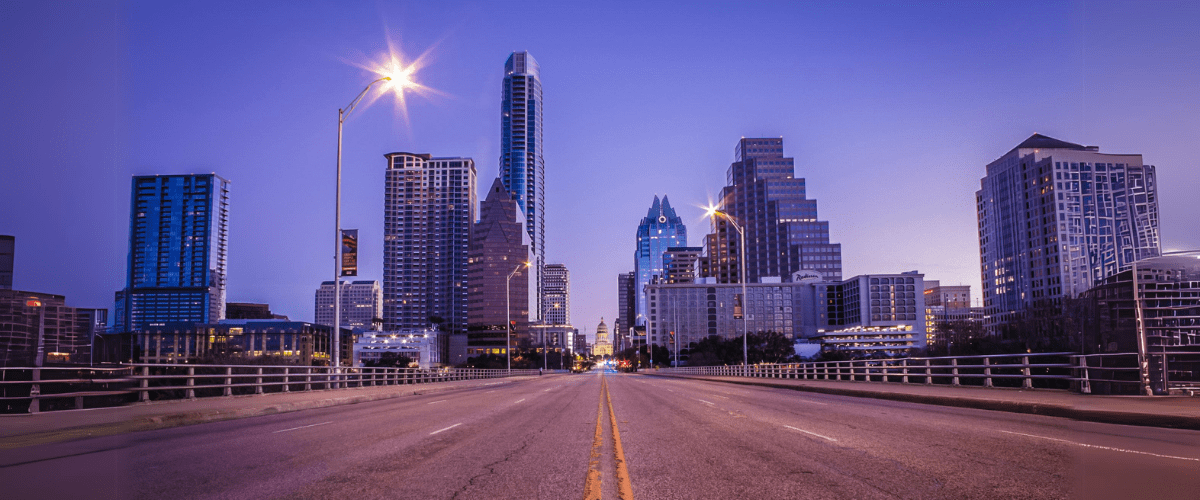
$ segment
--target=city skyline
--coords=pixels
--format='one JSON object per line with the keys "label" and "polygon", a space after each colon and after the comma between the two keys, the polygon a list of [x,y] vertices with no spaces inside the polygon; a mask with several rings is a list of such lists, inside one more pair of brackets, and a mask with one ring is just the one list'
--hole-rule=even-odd
{"label": "city skyline", "polygon": [[[343,226],[363,228],[361,279],[381,279],[382,195],[378,156],[390,151],[439,151],[480,159],[480,184],[488,184],[501,148],[495,133],[499,59],[517,49],[535,53],[548,70],[547,158],[556,166],[547,182],[548,259],[571,267],[576,291],[572,314],[585,332],[617,304],[611,277],[628,270],[629,234],[644,212],[644,200],[669,188],[685,225],[704,224],[701,206],[717,198],[729,161],[728,142],[739,137],[786,137],[798,176],[807,178],[833,240],[843,244],[843,276],[916,269],[931,279],[980,289],[974,195],[985,166],[1033,132],[1118,153],[1137,152],[1159,169],[1163,251],[1200,247],[1200,235],[1188,228],[1200,207],[1186,192],[1200,183],[1196,160],[1185,139],[1195,135],[1197,97],[1185,91],[1200,86],[1200,68],[1184,55],[1197,52],[1197,41],[1173,37],[1170,17],[1129,8],[1067,2],[1037,7],[1043,22],[1062,26],[1062,40],[991,42],[1016,7],[918,7],[902,13],[883,8],[779,6],[776,22],[795,25],[761,53],[748,53],[755,45],[722,34],[705,41],[720,18],[745,21],[750,14],[702,7],[658,33],[610,44],[577,15],[549,6],[537,15],[564,20],[521,35],[498,33],[487,7],[453,3],[443,14],[419,7],[385,10],[353,5],[345,14],[249,5],[240,22],[206,9],[188,17],[186,5],[89,6],[65,13],[23,4],[1,30],[5,47],[40,47],[29,54],[10,54],[16,71],[4,104],[11,116],[34,116],[25,124],[10,120],[3,146],[11,158],[0,193],[0,232],[19,238],[14,288],[66,295],[74,307],[107,307],[123,280],[130,175],[220,172],[236,186],[230,241],[228,301],[267,303],[292,318],[310,320],[312,285],[324,280],[330,251],[321,231],[332,218],[333,112],[369,77],[343,61],[374,54],[389,33],[402,34],[400,46],[411,56],[432,48],[431,62],[416,77],[450,96],[409,100],[409,126],[382,103],[361,111],[346,126],[346,178]],[[919,196],[925,203],[910,213],[861,203],[897,190]],[[994,77],[994,69],[1019,66],[1047,67],[1043,83],[1031,91],[1020,78]],[[653,6],[611,37],[644,31],[670,9]],[[621,8],[597,8],[588,21],[615,27]],[[78,78],[62,78],[54,60],[73,60],[86,66]],[[592,83],[618,64],[638,81]],[[843,35],[820,30],[821,23],[860,15]],[[750,74],[724,75],[724,61],[747,57]],[[935,26],[948,28],[937,41],[903,34]],[[353,36],[314,27],[327,18],[334,27],[360,26]],[[1198,8],[1182,3],[1163,10],[1185,19]],[[808,25],[825,39],[794,39]],[[49,94],[55,99],[26,103],[15,96]],[[876,238],[890,241],[887,255],[873,253]],[[174,69],[181,58],[189,64],[186,79]],[[1128,78],[1098,78],[1120,69]],[[698,47],[684,51],[672,36]],[[264,39],[260,28],[280,30]],[[1130,88],[1129,78],[1149,81]]]}

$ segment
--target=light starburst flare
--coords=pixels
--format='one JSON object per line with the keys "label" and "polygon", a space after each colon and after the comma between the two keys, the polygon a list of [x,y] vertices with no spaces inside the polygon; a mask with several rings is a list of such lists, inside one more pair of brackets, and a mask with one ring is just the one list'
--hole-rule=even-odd
{"label": "light starburst flare", "polygon": [[384,95],[392,94],[396,113],[403,117],[406,125],[409,125],[407,94],[412,93],[427,98],[434,95],[447,96],[444,92],[419,83],[416,79],[417,72],[428,64],[433,46],[414,59],[408,61],[393,41],[387,40],[388,50],[381,58],[364,63],[350,63],[374,74],[376,78],[390,78],[381,82],[371,94],[365,104],[369,106]]}

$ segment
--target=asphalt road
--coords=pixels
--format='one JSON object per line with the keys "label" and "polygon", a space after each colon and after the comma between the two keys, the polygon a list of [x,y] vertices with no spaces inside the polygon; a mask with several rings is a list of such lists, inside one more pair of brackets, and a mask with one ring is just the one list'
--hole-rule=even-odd
{"label": "asphalt road", "polygon": [[545,498],[729,499],[868,498],[1200,498],[1200,432],[1079,422],[1056,418],[827,395],[681,379],[596,372],[580,375],[555,375],[514,383],[192,426],[87,439],[0,451],[0,498]]}

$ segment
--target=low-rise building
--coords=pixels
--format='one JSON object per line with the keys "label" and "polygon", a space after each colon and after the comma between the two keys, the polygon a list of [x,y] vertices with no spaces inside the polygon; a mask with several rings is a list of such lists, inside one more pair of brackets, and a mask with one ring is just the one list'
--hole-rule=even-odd
{"label": "low-rise building", "polygon": [[715,278],[701,278],[692,283],[653,283],[647,287],[648,342],[673,347],[676,337],[682,347],[711,336],[734,338],[748,332],[776,332],[794,340],[804,339],[821,343],[824,350],[849,351],[856,357],[902,355],[926,345],[922,275],[917,273],[863,275],[840,281],[822,281],[821,274],[810,271],[799,271],[785,280],[769,277],[745,285],[746,301],[741,300],[743,285],[734,283],[717,283]]}
{"label": "low-rise building", "polygon": [[[304,365],[328,365],[331,358],[331,327],[306,322],[275,320],[223,320],[212,324],[186,322],[157,324],[136,332],[142,361],[149,363],[177,363],[266,357],[277,358],[281,363]],[[354,339],[351,330],[341,328],[341,356],[343,365],[351,364]]]}
{"label": "low-rise building", "polygon": [[[0,367],[13,366],[30,366],[52,363],[88,364],[91,360],[91,346],[96,333],[102,329],[107,317],[107,310],[78,308],[66,306],[64,296],[45,293],[0,289]],[[43,354],[39,360],[39,351]]]}
{"label": "low-rise building", "polygon": [[428,330],[419,332],[410,332],[406,331],[388,332],[376,331],[364,332],[358,335],[353,345],[353,366],[363,367],[368,362],[378,362],[385,353],[393,353],[406,357],[417,363],[420,368],[428,368],[443,365],[439,345],[439,336],[443,333],[435,331]]}

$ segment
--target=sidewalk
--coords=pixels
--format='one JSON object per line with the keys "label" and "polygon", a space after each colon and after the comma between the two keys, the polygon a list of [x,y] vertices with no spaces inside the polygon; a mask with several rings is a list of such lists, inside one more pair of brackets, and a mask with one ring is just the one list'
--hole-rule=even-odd
{"label": "sidewalk", "polygon": [[1170,396],[1149,397],[1141,396],[1112,396],[1086,395],[1051,389],[1019,389],[941,386],[887,382],[863,382],[708,376],[642,372],[652,376],[696,379],[726,383],[777,388],[845,396],[893,400],[917,403],[1042,415],[1105,423],[1200,430],[1200,397]]}
{"label": "sidewalk", "polygon": [[22,414],[0,415],[0,449],[8,449],[84,438],[197,424],[396,398],[406,396],[509,383],[536,377],[519,376],[515,377],[406,385],[399,385],[211,398],[142,403],[119,407],[43,412],[36,414]]}

